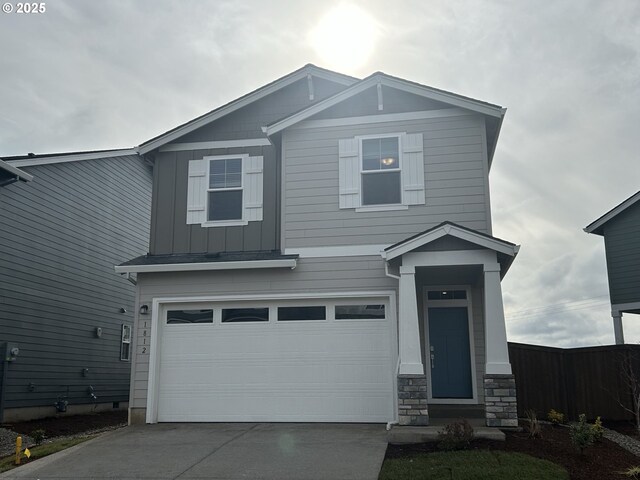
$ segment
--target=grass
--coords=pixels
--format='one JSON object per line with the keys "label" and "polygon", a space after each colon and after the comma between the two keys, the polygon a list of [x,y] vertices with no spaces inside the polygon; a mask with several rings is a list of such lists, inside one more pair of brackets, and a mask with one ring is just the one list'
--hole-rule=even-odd
{"label": "grass", "polygon": [[[95,437],[95,435],[91,436],[79,437],[63,440],[55,441],[30,448],[31,455],[30,460],[23,455],[21,459],[21,464],[26,464],[36,459],[45,457],[76,445]],[[11,455],[11,456],[0,459],[0,473],[10,470],[18,466],[15,463],[15,455]]]}
{"label": "grass", "polygon": [[566,470],[556,464],[543,460],[537,459],[525,454],[496,451],[461,451],[457,452],[438,452],[385,460],[378,480],[393,480],[397,479],[410,480],[414,479],[445,480],[510,480],[514,479],[523,480],[568,480],[569,476]]}

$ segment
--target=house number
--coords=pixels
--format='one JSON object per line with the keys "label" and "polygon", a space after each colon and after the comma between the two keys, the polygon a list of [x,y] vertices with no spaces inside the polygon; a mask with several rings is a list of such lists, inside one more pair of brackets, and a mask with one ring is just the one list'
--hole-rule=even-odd
{"label": "house number", "polygon": [[146,345],[146,339],[148,331],[147,330],[147,321],[144,321],[143,332],[142,330],[143,341],[143,345],[141,353],[143,354],[147,354],[148,352],[148,348]]}

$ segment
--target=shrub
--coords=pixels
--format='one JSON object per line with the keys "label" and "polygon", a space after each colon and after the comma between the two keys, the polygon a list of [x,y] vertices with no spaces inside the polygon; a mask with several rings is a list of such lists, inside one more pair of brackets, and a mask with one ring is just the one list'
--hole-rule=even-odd
{"label": "shrub", "polygon": [[636,479],[640,478],[640,467],[636,466],[634,466],[623,472],[620,472],[620,474],[628,477]]}
{"label": "shrub", "polygon": [[547,419],[554,425],[559,425],[564,423],[564,414],[560,412],[558,412],[553,409],[551,409],[547,415]]}
{"label": "shrub", "polygon": [[582,454],[586,448],[592,445],[595,439],[594,436],[593,426],[587,423],[585,414],[580,414],[578,422],[575,422],[570,425],[570,435],[572,443],[577,450]]}
{"label": "shrub", "polygon": [[29,436],[33,439],[37,446],[38,445],[39,445],[44,441],[45,437],[45,430],[43,429],[38,429],[33,431],[32,431]]}
{"label": "shrub", "polygon": [[537,415],[535,411],[530,409],[525,412],[526,417],[527,421],[527,429],[529,433],[529,438],[542,438],[541,427],[537,418]]}
{"label": "shrub", "polygon": [[604,430],[600,416],[598,416],[595,421],[591,426],[594,439],[594,441],[598,441],[597,442],[601,441],[604,435]]}
{"label": "shrub", "polygon": [[468,448],[473,437],[474,430],[467,420],[462,419],[446,425],[442,431],[438,435],[438,448],[447,451],[464,449]]}

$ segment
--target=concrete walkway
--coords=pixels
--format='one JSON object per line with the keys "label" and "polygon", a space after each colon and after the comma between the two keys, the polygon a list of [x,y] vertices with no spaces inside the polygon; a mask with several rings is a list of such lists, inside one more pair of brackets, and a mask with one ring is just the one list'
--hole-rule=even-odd
{"label": "concrete walkway", "polygon": [[385,425],[341,424],[244,424],[163,424],[127,427],[64,451],[36,461],[0,475],[0,479],[20,478],[43,479],[182,479],[293,479],[297,480],[354,479],[377,479],[385,454],[387,443]]}

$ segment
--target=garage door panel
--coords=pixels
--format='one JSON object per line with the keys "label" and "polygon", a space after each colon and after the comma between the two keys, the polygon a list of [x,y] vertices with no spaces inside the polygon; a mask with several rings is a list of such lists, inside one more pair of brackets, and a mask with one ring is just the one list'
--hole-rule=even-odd
{"label": "garage door panel", "polygon": [[277,322],[273,317],[269,323],[240,323],[180,324],[164,325],[161,331],[158,404],[158,421],[252,421],[385,422],[391,419],[393,407],[393,364],[391,342],[392,327],[390,319],[299,321]]}

